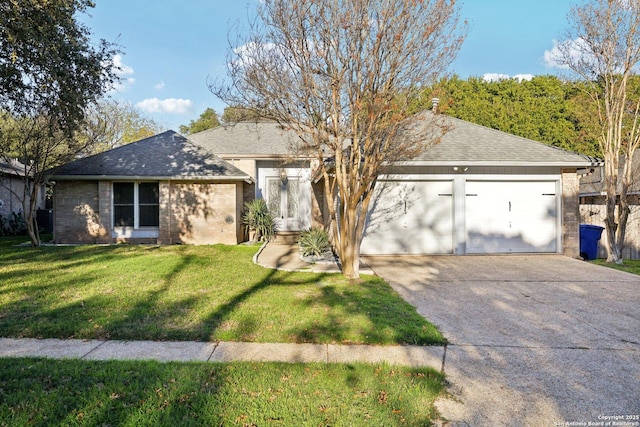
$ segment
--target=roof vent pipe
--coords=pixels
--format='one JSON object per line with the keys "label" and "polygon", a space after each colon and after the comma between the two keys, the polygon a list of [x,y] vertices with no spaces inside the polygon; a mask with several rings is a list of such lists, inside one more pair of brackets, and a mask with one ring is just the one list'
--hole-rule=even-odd
{"label": "roof vent pipe", "polygon": [[437,114],[437,111],[439,103],[439,98],[435,97],[437,98],[432,98],[432,112],[435,114]]}

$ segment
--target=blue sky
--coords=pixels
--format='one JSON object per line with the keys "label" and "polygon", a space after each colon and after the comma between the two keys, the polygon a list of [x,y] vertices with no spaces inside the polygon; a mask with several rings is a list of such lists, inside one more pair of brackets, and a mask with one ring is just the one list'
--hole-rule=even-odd
{"label": "blue sky", "polygon": [[[96,0],[96,6],[82,20],[90,27],[95,37],[117,42],[124,53],[117,58],[123,71],[123,84],[111,97],[124,102],[128,102],[167,127],[177,131],[179,126],[197,118],[206,108],[211,107],[221,114],[225,105],[210,93],[207,86],[207,79],[224,78],[228,30],[235,23],[246,24],[248,12],[259,0]],[[460,3],[462,15],[470,24],[468,36],[458,56],[452,65],[451,71],[463,77],[500,75],[513,77],[523,75],[556,74],[558,70],[545,62],[545,53],[553,48],[555,40],[561,39],[568,24],[566,17],[573,2],[566,0],[467,0]]]}

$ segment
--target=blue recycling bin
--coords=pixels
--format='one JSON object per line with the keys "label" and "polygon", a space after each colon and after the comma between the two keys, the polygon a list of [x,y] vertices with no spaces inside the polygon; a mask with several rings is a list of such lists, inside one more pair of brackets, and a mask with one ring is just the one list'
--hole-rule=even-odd
{"label": "blue recycling bin", "polygon": [[597,258],[598,254],[598,243],[601,237],[602,232],[604,229],[603,227],[587,224],[580,224],[580,256],[586,260],[593,260]]}

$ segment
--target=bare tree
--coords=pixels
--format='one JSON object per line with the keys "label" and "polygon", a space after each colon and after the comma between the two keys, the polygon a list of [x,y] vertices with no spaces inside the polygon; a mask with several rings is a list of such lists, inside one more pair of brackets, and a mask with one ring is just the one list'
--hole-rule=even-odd
{"label": "bare tree", "polygon": [[635,152],[640,144],[639,120],[640,96],[630,91],[629,80],[637,71],[636,65],[640,62],[640,0],[593,0],[583,5],[574,7],[569,15],[570,27],[565,41],[558,44],[559,63],[573,71],[587,83],[588,93],[596,121],[595,130],[604,162],[604,182],[606,190],[606,226],[609,250],[607,262],[621,263],[628,217],[630,212],[628,193],[634,178],[632,164]]}
{"label": "bare tree", "polygon": [[397,134],[417,120],[427,120],[427,115],[410,117],[410,104],[419,94],[420,89],[441,77],[457,53],[465,35],[465,25],[460,22],[455,0],[306,0],[265,0],[258,8],[257,19],[251,23],[247,36],[232,43],[228,65],[229,82],[211,85],[211,91],[230,105],[256,112],[258,116],[275,120],[299,134],[302,148],[316,154],[319,172],[324,178],[326,200],[338,199],[336,204],[329,204],[334,244],[342,263],[344,276],[359,277],[359,256],[366,215],[377,179],[383,167],[394,160],[411,158],[437,139],[438,132],[424,132],[409,138],[398,138]]}
{"label": "bare tree", "polygon": [[82,138],[86,140],[86,146],[90,151],[82,154],[89,155],[108,150],[158,134],[165,130],[165,126],[150,117],[145,115],[131,104],[108,99],[103,99],[88,108],[82,128],[75,138]]}

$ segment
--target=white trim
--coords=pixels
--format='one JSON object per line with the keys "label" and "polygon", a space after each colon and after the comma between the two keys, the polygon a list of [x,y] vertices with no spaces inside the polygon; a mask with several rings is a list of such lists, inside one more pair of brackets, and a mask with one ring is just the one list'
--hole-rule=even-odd
{"label": "white trim", "polygon": [[149,227],[145,227],[137,229],[130,227],[114,227],[111,234],[113,238],[159,238],[159,228]]}
{"label": "white trim", "polygon": [[118,182],[132,182],[137,181],[141,182],[150,181],[197,181],[221,181],[234,182],[243,181],[249,183],[253,183],[254,182],[253,178],[248,175],[234,176],[230,177],[220,176],[146,176],[94,175],[55,175],[49,178],[53,181],[93,181],[97,180],[104,181],[104,180]]}
{"label": "white trim", "polygon": [[582,162],[578,161],[565,162],[559,161],[544,161],[538,162],[516,161],[441,161],[415,160],[413,161],[399,161],[384,165],[387,166],[431,166],[435,167],[440,166],[451,167],[455,166],[474,167],[543,167],[580,168],[602,166],[602,162],[593,161],[593,162],[586,160]]}
{"label": "white trim", "polygon": [[[111,224],[115,224],[115,210],[114,201],[115,197],[114,184],[133,184],[134,194],[133,206],[134,208],[134,226],[119,226],[113,225],[112,230],[112,238],[152,238],[159,237],[159,224],[157,227],[149,226],[140,226],[140,217],[139,188],[139,184],[149,182],[158,184],[158,193],[160,190],[160,183],[157,181],[146,181],[117,181],[111,183]],[[160,200],[158,200],[158,206],[160,206]],[[159,217],[157,222],[160,222]]]}

